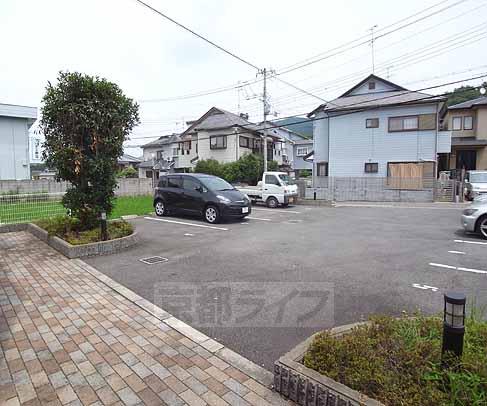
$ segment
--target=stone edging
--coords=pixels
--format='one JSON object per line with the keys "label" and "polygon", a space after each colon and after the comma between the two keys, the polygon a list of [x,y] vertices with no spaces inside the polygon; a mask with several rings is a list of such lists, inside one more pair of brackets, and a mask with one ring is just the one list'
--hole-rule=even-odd
{"label": "stone edging", "polygon": [[[325,376],[312,369],[305,367],[302,361],[307,350],[318,333],[316,333],[298,345],[278,360],[274,366],[274,389],[283,396],[292,400],[299,405],[308,406],[363,406],[384,406],[382,403]],[[335,337],[339,337],[350,332],[353,328],[368,322],[361,322],[334,328],[330,330],[331,335]]]}
{"label": "stone edging", "polygon": [[257,365],[231,350],[215,340],[209,337],[168,313],[164,310],[138,295],[97,270],[80,259],[73,259],[77,264],[97,279],[159,320],[177,331],[204,348],[208,351],[262,384],[268,388],[272,388],[273,381],[273,377],[272,373]]}
{"label": "stone edging", "polygon": [[0,225],[0,233],[8,232],[23,231],[29,232],[42,241],[46,243],[70,259],[98,255],[104,255],[114,253],[134,245],[139,242],[139,237],[136,231],[130,235],[116,239],[80,245],[73,245],[56,236],[49,236],[47,231],[32,223],[19,223],[21,224]]}

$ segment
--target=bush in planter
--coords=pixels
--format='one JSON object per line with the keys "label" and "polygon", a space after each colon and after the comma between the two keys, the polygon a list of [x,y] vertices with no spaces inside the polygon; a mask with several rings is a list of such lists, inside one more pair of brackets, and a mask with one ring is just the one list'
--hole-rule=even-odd
{"label": "bush in planter", "polygon": [[[65,215],[63,216],[57,216],[36,221],[35,224],[47,231],[50,236],[56,236],[68,242],[73,245],[80,245],[100,241],[100,230],[98,227],[87,230],[83,227],[81,227],[81,222],[76,218]],[[109,221],[107,226],[109,239],[114,239],[124,237],[133,233],[133,226],[129,223],[123,220],[118,220],[114,221]]]}
{"label": "bush in planter", "polygon": [[56,169],[58,179],[69,181],[71,186],[63,197],[63,205],[76,217],[80,219],[80,228],[89,229],[96,226],[101,212],[109,214],[113,207],[114,192],[116,185],[117,160],[123,153],[123,144],[134,126],[138,123],[138,105],[131,99],[126,97],[117,85],[106,80],[77,73],[60,72],[57,85],[48,84],[43,100],[42,115],[40,126],[45,136],[43,158],[48,167]]}
{"label": "bush in planter", "polygon": [[446,370],[441,367],[441,352],[442,322],[441,318],[418,315],[414,318],[373,317],[370,324],[355,328],[349,333],[338,338],[331,336],[329,332],[324,332],[317,335],[304,358],[304,365],[388,405],[487,405],[487,322],[471,316],[466,323],[465,347],[462,361],[457,368]]}

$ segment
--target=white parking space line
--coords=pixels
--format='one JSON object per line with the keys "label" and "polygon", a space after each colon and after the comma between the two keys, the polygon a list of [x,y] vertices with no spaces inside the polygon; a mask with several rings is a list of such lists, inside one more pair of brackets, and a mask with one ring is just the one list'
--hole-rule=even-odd
{"label": "white parking space line", "polygon": [[256,208],[252,208],[252,210],[262,211],[273,212],[289,213],[294,214],[301,214],[301,212],[284,209],[268,209]]}
{"label": "white parking space line", "polygon": [[271,221],[271,219],[264,218],[260,218],[248,216],[245,218],[253,220],[266,221]]}
{"label": "white parking space line", "polygon": [[411,285],[413,286],[413,287],[424,290],[433,290],[431,291],[436,292],[440,289],[439,288],[427,285],[419,284],[415,283]]}
{"label": "white parking space line", "polygon": [[185,222],[171,220],[156,218],[148,217],[144,217],[144,219],[163,222],[176,224],[196,227],[213,229],[223,231],[228,231],[228,228],[218,227],[200,224]]}
{"label": "white parking space line", "polygon": [[338,203],[334,206],[338,208],[343,207],[349,207],[358,208],[362,207],[371,208],[385,208],[408,209],[419,209],[442,210],[455,210],[460,211],[458,210],[462,208],[450,207],[442,207],[420,206],[399,206],[384,204],[373,204],[369,205],[363,204],[358,204]]}
{"label": "white parking space line", "polygon": [[194,236],[194,234],[189,233],[185,233],[184,236]]}
{"label": "white parking space line", "polygon": [[454,240],[454,242],[459,243],[475,244],[478,245],[487,245],[487,242],[472,241],[468,240]]}
{"label": "white parking space line", "polygon": [[466,255],[466,253],[461,251],[460,251],[450,250],[452,251],[448,251],[448,253],[460,255]]}
{"label": "white parking space line", "polygon": [[487,274],[487,271],[483,270],[473,269],[469,268],[459,267],[449,265],[434,263],[429,263],[429,265],[434,267],[438,267],[455,270],[467,272],[482,274]]}

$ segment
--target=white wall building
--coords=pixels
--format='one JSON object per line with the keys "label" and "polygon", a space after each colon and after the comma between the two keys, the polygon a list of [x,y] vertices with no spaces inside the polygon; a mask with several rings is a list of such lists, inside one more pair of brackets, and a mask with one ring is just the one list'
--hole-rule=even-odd
{"label": "white wall building", "polygon": [[0,104],[0,180],[11,180],[30,179],[30,154],[29,129],[37,118],[37,108],[6,104]]}

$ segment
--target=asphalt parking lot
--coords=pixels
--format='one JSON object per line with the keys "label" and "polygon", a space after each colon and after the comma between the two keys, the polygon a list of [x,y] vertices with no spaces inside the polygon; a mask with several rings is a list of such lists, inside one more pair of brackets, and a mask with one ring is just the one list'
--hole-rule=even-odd
{"label": "asphalt parking lot", "polygon": [[[149,216],[132,220],[141,238],[139,245],[117,254],[87,259],[89,263],[102,272],[253,361],[271,370],[276,359],[314,332],[321,329],[362,320],[371,314],[382,313],[398,315],[403,311],[412,312],[417,309],[430,313],[442,312],[442,293],[447,290],[459,290],[467,293],[469,302],[487,308],[487,243],[473,235],[465,235],[460,226],[460,209],[440,206],[431,208],[383,207],[314,207],[298,206],[274,210],[257,206],[245,221],[226,222],[212,227],[197,218],[166,217],[158,218]],[[185,288],[205,286],[210,283],[214,286],[231,286],[235,297],[223,300],[224,291],[212,290],[213,310],[217,318],[195,319],[199,310],[208,309],[207,302],[198,301],[198,294]],[[154,256],[164,257],[168,261],[152,264],[145,263],[140,260]],[[255,315],[240,322],[235,314],[242,316],[242,308]],[[194,313],[188,312],[188,299],[195,306]]]}

